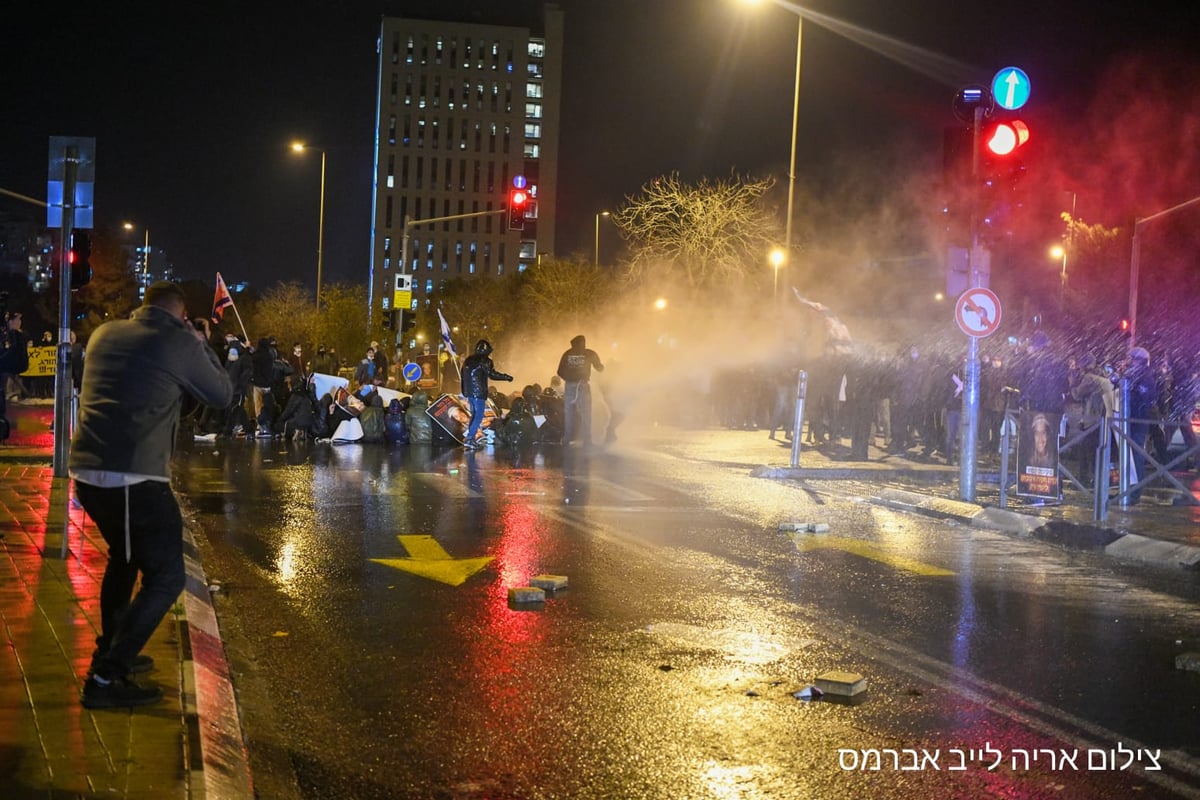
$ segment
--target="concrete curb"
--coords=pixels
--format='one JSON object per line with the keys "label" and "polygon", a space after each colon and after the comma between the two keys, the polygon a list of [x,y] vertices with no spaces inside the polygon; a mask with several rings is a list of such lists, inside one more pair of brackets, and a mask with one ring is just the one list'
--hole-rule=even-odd
{"label": "concrete curb", "polygon": [[947,477],[945,473],[934,470],[921,471],[897,467],[883,466],[866,468],[858,467],[801,467],[793,468],[789,466],[762,466],[751,470],[751,476],[760,478],[794,480],[860,479],[883,480],[893,480],[902,479],[924,483],[946,483]]}
{"label": "concrete curb", "polygon": [[184,615],[181,625],[184,654],[183,668],[185,700],[185,715],[189,729],[189,742],[196,742],[200,752],[193,752],[189,762],[193,765],[189,781],[191,797],[226,798],[252,800],[255,796],[237,703],[210,593],[192,532],[184,527],[184,552],[187,580],[183,595]]}
{"label": "concrete curb", "polygon": [[1200,569],[1200,547],[1163,542],[1135,534],[1125,534],[1105,547],[1105,552],[1109,555],[1195,571]]}
{"label": "concrete curb", "polygon": [[1109,556],[1178,569],[1200,570],[1200,547],[1161,541],[1135,534],[1126,533],[1098,526],[1048,519],[1005,509],[980,506],[965,502],[932,497],[916,492],[886,488],[872,499],[882,505],[944,519],[955,519],[975,527],[993,530],[1021,537],[1029,537],[1071,548],[1101,550]]}

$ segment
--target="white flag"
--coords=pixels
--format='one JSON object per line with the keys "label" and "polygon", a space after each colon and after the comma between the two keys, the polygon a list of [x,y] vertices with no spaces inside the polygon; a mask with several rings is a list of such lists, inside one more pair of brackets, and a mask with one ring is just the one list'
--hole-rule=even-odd
{"label": "white flag", "polygon": [[457,354],[451,338],[451,332],[450,328],[439,307],[437,310],[440,322],[441,336],[443,342],[446,348],[452,357],[456,358]]}

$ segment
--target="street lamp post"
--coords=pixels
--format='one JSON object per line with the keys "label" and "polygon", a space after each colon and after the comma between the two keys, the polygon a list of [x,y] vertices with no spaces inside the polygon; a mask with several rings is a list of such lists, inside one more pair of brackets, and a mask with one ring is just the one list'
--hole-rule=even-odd
{"label": "street lamp post", "polygon": [[[147,284],[149,278],[148,267],[148,263],[150,255],[149,246],[149,232],[148,228],[144,228],[143,267],[141,279],[141,283],[144,289]],[[131,222],[124,222],[122,227],[126,230],[132,231],[136,226]]]}
{"label": "street lamp post", "polygon": [[603,211],[595,214],[595,233],[594,262],[594,266],[598,266],[599,260],[599,223],[600,217],[608,217],[612,213],[608,211]]}
{"label": "street lamp post", "polygon": [[322,278],[323,256],[323,238],[325,207],[326,152],[324,148],[319,148],[300,142],[293,142],[292,147],[293,152],[302,153],[307,150],[319,150],[321,154],[319,219],[317,262],[316,294],[315,301],[316,306],[319,311]]}
{"label": "street lamp post", "polygon": [[[788,3],[785,7],[797,14],[796,63],[793,96],[793,108],[788,175],[788,191],[783,250],[787,257],[791,256],[792,227],[795,187],[797,141],[798,134],[799,108],[803,23],[803,16]],[[757,6],[761,0],[742,0]],[[774,0],[777,4],[784,5],[778,0]]]}

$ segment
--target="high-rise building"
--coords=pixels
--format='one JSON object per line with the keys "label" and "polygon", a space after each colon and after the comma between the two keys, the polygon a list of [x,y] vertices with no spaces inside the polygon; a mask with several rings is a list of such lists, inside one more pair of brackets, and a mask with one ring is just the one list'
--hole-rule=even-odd
{"label": "high-rise building", "polygon": [[[563,14],[556,4],[544,6],[540,28],[384,17],[378,47],[379,62],[370,283],[371,317],[403,308],[421,309],[436,301],[440,286],[456,278],[487,279],[526,269],[542,253],[553,253],[562,66]],[[505,209],[512,187],[524,186],[529,198],[523,229],[512,230]],[[421,220],[455,218],[423,225]]]}

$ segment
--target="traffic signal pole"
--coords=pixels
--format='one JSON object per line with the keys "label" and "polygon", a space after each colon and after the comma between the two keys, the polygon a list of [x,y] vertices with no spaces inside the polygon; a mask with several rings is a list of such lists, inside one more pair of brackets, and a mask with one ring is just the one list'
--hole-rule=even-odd
{"label": "traffic signal pole", "polygon": [[[408,249],[411,230],[417,226],[478,217],[504,214],[508,211],[506,207],[500,209],[475,212],[416,220],[412,220],[406,216],[402,228],[402,237],[400,253],[401,260],[399,269],[401,273],[410,274],[407,269],[408,263]],[[371,308],[368,315],[368,331],[372,323],[371,316],[375,310]]]}
{"label": "traffic signal pole", "polygon": [[[959,493],[961,499],[970,502],[975,501],[977,440],[979,417],[979,395],[980,369],[978,336],[968,336],[968,350],[965,368],[960,430]],[[979,235],[981,188],[979,184],[980,160],[980,135],[984,112],[983,106],[976,106],[973,111],[970,232],[971,246],[968,255],[968,264],[970,288],[985,288],[981,264],[980,239]]]}

